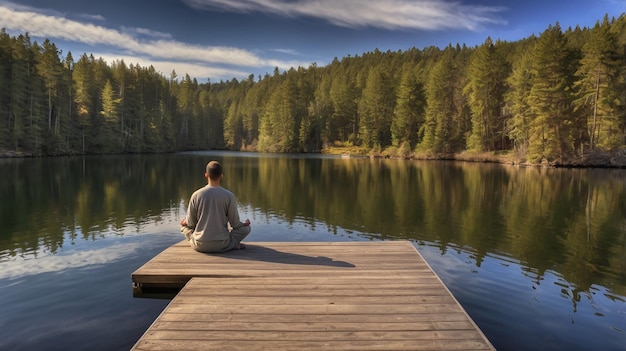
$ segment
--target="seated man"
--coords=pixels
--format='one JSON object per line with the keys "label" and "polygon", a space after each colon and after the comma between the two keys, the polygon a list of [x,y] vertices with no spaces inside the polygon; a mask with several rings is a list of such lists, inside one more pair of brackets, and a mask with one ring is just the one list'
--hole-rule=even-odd
{"label": "seated man", "polygon": [[186,217],[181,220],[181,231],[189,242],[192,248],[200,252],[214,253],[246,248],[241,242],[251,231],[250,220],[241,223],[238,211],[236,198],[234,194],[220,185],[223,174],[223,169],[220,163],[216,161],[212,161],[207,164],[205,176],[208,180],[208,184],[194,192],[191,196]]}

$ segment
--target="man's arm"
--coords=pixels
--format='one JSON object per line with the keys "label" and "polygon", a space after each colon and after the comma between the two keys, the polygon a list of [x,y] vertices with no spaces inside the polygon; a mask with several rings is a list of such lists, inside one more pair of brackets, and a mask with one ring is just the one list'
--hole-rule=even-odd
{"label": "man's arm", "polygon": [[228,219],[230,224],[233,229],[236,229],[243,226],[249,226],[250,224],[249,218],[248,220],[247,218],[245,222],[241,222],[240,220],[237,203],[236,196],[235,198],[234,194],[230,200],[228,207]]}
{"label": "man's arm", "polygon": [[196,217],[196,206],[194,206],[195,200],[195,196],[192,195],[192,196],[189,203],[187,211],[187,215],[180,221],[180,225],[191,229],[195,229],[196,223],[197,222]]}

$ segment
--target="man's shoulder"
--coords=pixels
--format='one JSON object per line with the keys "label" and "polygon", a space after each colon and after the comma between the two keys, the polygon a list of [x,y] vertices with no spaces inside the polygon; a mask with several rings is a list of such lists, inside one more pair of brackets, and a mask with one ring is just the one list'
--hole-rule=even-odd
{"label": "man's shoulder", "polygon": [[225,194],[228,194],[230,196],[234,196],[234,193],[233,193],[229,190],[225,188],[220,186],[221,187],[217,187],[216,189],[220,189],[219,191]]}
{"label": "man's shoulder", "polygon": [[198,189],[194,191],[194,193],[198,193],[204,191],[210,187],[206,186],[202,186],[204,187],[198,188]]}
{"label": "man's shoulder", "polygon": [[206,186],[201,188],[197,190],[196,191],[195,193],[199,194],[203,193],[224,194],[226,194],[230,196],[235,196],[232,192],[227,189],[220,186],[210,186]]}
{"label": "man's shoulder", "polygon": [[198,189],[193,192],[191,197],[197,197],[206,192],[209,188],[208,186],[205,186]]}

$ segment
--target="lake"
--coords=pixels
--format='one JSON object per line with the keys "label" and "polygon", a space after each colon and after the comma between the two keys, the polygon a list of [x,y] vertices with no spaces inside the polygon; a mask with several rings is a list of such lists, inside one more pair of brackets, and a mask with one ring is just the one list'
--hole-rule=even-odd
{"label": "lake", "polygon": [[317,155],[282,155],[224,152],[193,152],[181,154],[0,159],[0,342],[1,350],[129,350],[168,303],[166,299],[132,298],[131,273],[159,252],[182,239],[177,222],[184,216],[190,193],[206,184],[203,167],[212,159],[222,161],[225,171],[222,185],[237,194],[242,218],[250,218],[253,230],[246,241],[333,241],[410,240],[498,350],[626,350],[626,170],[525,168],[508,165],[334,157]]}

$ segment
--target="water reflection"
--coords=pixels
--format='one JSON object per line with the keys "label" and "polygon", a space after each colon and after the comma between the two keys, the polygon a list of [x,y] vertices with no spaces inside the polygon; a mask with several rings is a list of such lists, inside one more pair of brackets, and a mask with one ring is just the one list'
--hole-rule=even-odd
{"label": "water reflection", "polygon": [[[191,193],[205,184],[203,167],[211,158],[222,161],[225,168],[224,186],[236,193],[244,211],[256,220],[253,240],[324,240],[409,239],[419,243],[427,259],[459,299],[486,325],[485,330],[504,340],[515,337],[501,331],[503,323],[520,317],[526,307],[536,308],[534,301],[549,298],[554,307],[540,307],[557,315],[569,314],[570,323],[578,323],[586,317],[603,318],[614,332],[625,339],[626,293],[626,171],[599,169],[547,169],[447,162],[422,162],[376,159],[354,159],[223,153],[188,153],[171,155],[78,157],[0,160],[0,229],[0,261],[4,274],[0,279],[25,275],[9,264],[21,260],[42,259],[29,268],[42,271],[59,264],[79,265],[89,257],[100,262],[88,246],[71,258],[63,257],[62,247],[98,242],[104,237],[127,236],[133,231],[146,233],[146,226],[166,226],[174,232]],[[517,314],[500,317],[507,297],[497,297],[498,292],[519,300],[507,307]],[[113,251],[127,256],[133,248],[109,247]]]}
{"label": "water reflection", "polygon": [[[593,284],[607,286],[623,296],[626,277],[626,172],[622,170],[573,170],[526,168],[444,162],[436,163],[388,160],[276,157],[242,157],[226,153],[213,156],[222,161],[225,167],[224,185],[236,193],[241,203],[266,216],[278,216],[290,224],[299,219],[314,229],[324,222],[332,232],[342,228],[358,231],[377,238],[403,238],[438,243],[442,250],[451,245],[467,248],[474,252],[477,267],[490,252],[514,258],[528,268],[528,278],[538,281],[547,270],[556,270],[581,291],[588,291]],[[78,157],[2,160],[0,192],[4,200],[0,202],[2,234],[0,238],[0,263],[9,256],[33,254],[44,251],[54,253],[68,241],[73,242],[78,238],[95,240],[104,233],[108,235],[122,234],[129,224],[159,223],[163,217],[185,208],[190,193],[204,184],[204,163],[211,157],[191,152],[183,155]]]}
{"label": "water reflection", "polygon": [[403,238],[439,243],[442,250],[451,245],[472,249],[479,267],[487,253],[497,253],[514,258],[531,269],[525,274],[537,281],[548,269],[556,270],[575,286],[587,292],[593,283],[610,286],[623,295],[626,276],[626,174],[625,170],[519,168],[496,165],[414,162],[390,160],[297,159],[285,158],[273,159],[224,157],[227,176],[224,183],[236,192],[241,200],[264,212],[278,213],[289,221],[302,217],[327,223],[334,227],[350,228],[383,238]]}
{"label": "water reflection", "polygon": [[129,256],[141,246],[137,243],[131,245],[119,243],[98,248],[88,248],[81,250],[73,250],[55,255],[45,255],[36,259],[31,259],[26,263],[24,259],[19,259],[11,261],[6,261],[1,264],[3,268],[0,272],[0,279],[16,279],[31,275],[52,272],[60,272],[69,269],[79,269],[93,265],[104,264],[119,260],[124,257]]}
{"label": "water reflection", "polygon": [[121,234],[132,223],[138,226],[148,223],[158,223],[165,212],[177,209],[180,198],[179,192],[187,193],[187,188],[176,180],[180,162],[173,164],[166,158],[161,160],[139,157],[74,157],[0,160],[0,175],[4,181],[0,184],[0,193],[3,199],[0,203],[0,262],[12,256],[37,255],[42,252],[55,253],[64,245],[74,243],[77,239],[96,240],[106,233],[110,235]]}

